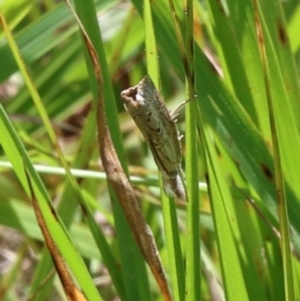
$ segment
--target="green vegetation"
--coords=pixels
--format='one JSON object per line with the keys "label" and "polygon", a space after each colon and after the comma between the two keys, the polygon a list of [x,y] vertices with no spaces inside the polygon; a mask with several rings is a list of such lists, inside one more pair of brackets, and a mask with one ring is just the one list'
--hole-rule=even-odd
{"label": "green vegetation", "polygon": [[[156,301],[160,300],[189,301],[195,300],[262,301],[300,300],[300,184],[300,101],[298,67],[300,39],[299,31],[300,7],[297,1],[262,0],[192,1],[149,1],[74,0],[74,7],[84,29],[84,34],[72,12],[65,2],[49,1],[10,0],[0,4],[1,29],[0,38],[0,300],[66,300],[76,286],[88,300]],[[161,190],[161,182],[150,150],[122,103],[120,92],[138,83],[146,74],[150,75],[171,111],[184,100],[190,100],[179,114],[177,124],[182,135],[183,165],[189,202],[183,203],[167,197]],[[49,248],[58,258],[68,269],[54,267]],[[67,279],[68,270],[75,283],[69,286],[61,279]],[[130,175],[130,182],[126,181],[125,174]],[[70,300],[85,300],[71,296]]]}

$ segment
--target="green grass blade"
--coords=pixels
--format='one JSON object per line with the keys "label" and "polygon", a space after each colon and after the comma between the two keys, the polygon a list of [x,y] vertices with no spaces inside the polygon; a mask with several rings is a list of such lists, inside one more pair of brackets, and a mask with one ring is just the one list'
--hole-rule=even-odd
{"label": "green grass blade", "polygon": [[[98,87],[98,84],[94,74],[94,70],[87,52],[85,53],[92,91],[94,96],[95,105],[97,101],[98,89],[103,89],[103,93],[105,98],[105,108],[109,126],[113,141],[121,161],[124,162],[123,145],[121,138],[117,116],[116,106],[114,101],[114,96],[111,85],[103,44],[99,30],[96,16],[96,12],[92,1],[89,2],[89,6],[81,1],[75,1],[76,8],[78,15],[82,22],[98,54],[101,66],[102,78],[102,87]],[[148,280],[145,268],[145,264],[139,250],[136,245],[122,211],[114,193],[110,191],[113,202],[113,210],[116,227],[119,239],[120,256],[127,297],[129,299],[143,300],[145,295],[150,295],[149,291]],[[139,274],[139,280],[132,277],[132,273],[133,267]],[[128,258],[132,258],[129,263]]]}
{"label": "green grass blade", "polygon": [[[186,106],[186,175],[188,200],[187,209],[187,225],[186,258],[186,301],[201,300],[201,282],[200,273],[201,269],[200,256],[200,250],[201,246],[199,226],[199,192],[198,181],[199,177],[198,172],[198,144],[194,142],[197,141],[197,122],[198,118],[197,104],[192,101]],[[194,100],[196,93],[195,89],[194,54],[194,37],[193,30],[194,18],[193,1],[187,1],[184,8],[185,14],[185,30],[184,39],[186,47],[185,48],[185,52],[182,51],[184,63],[186,60],[186,91],[187,99]]]}
{"label": "green grass blade", "polygon": [[[243,272],[239,260],[239,256],[235,240],[236,240],[235,234],[233,229],[236,227],[234,222],[235,218],[230,208],[233,201],[227,187],[222,170],[218,165],[218,159],[214,147],[210,138],[209,128],[205,128],[205,142],[207,153],[207,162],[209,175],[210,191],[214,222],[216,229],[217,240],[219,249],[219,254],[221,258],[221,267],[226,300],[250,300],[248,296],[245,283],[243,280]],[[239,279],[238,283],[235,279]]]}
{"label": "green grass blade", "polygon": [[68,235],[60,220],[54,217],[51,211],[54,208],[51,208],[50,201],[44,186],[35,171],[26,152],[4,111],[2,106],[0,106],[0,129],[1,127],[0,139],[2,142],[2,146],[14,167],[14,170],[28,196],[30,196],[25,174],[25,167],[27,168],[33,182],[37,200],[46,221],[49,230],[58,248],[77,280],[86,296],[94,300],[101,300],[98,291],[97,291],[81,257],[80,257]]}
{"label": "green grass blade", "polygon": [[[261,58],[263,67],[266,91],[270,117],[270,126],[272,133],[272,141],[275,170],[275,182],[278,205],[278,214],[281,237],[280,243],[282,252],[283,262],[285,298],[288,300],[295,300],[293,272],[292,266],[289,229],[287,206],[287,202],[284,184],[282,157],[282,153],[280,149],[280,145],[286,145],[279,140],[280,131],[279,128],[280,124],[276,115],[275,106],[276,106],[275,101],[272,96],[272,91],[271,80],[272,74],[270,74],[269,64],[269,60],[267,56],[267,49],[265,46],[265,40],[261,22],[259,15],[257,3],[254,1],[255,16],[258,35],[259,35]],[[280,39],[284,39],[282,35]]]}

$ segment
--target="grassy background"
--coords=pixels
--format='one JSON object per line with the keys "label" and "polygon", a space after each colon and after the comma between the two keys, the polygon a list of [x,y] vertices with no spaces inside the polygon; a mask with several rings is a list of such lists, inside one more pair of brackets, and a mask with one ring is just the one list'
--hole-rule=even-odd
{"label": "grassy background", "polygon": [[[298,71],[300,37],[299,33],[300,7],[297,1],[220,1],[208,0],[204,2],[182,1],[74,1],[77,12],[97,51],[101,73],[100,87],[74,16],[64,2],[5,1],[1,6],[0,65],[0,128],[1,158],[0,188],[1,259],[0,300],[66,300],[63,290],[35,217],[27,175],[32,181],[36,199],[52,237],[77,286],[88,300],[167,300],[139,249],[118,201],[119,197],[107,183],[97,144],[97,94],[100,90],[113,143],[123,168],[129,174],[145,220],[151,228],[173,300],[299,300],[300,200],[299,80]],[[170,110],[185,99],[195,97],[178,116],[178,127],[183,136],[183,165],[186,177],[189,200],[187,204],[177,203],[161,194],[157,171],[151,153],[130,117],[124,110],[120,96],[120,91],[136,84],[147,73],[151,75]]]}

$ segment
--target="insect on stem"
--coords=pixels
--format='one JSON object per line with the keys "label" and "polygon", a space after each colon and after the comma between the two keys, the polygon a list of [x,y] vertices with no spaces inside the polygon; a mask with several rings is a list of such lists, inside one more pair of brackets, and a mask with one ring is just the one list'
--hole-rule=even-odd
{"label": "insect on stem", "polygon": [[[186,200],[186,195],[183,177],[183,172],[181,167],[182,155],[181,145],[180,141],[181,137],[174,120],[174,115],[171,116],[162,98],[158,92],[149,76],[145,76],[136,86],[127,89],[121,92],[121,96],[123,100],[126,109],[135,122],[149,146],[157,166],[162,175],[163,184],[165,192],[170,196],[179,198],[181,200]],[[183,105],[182,103],[175,111],[175,116]]]}

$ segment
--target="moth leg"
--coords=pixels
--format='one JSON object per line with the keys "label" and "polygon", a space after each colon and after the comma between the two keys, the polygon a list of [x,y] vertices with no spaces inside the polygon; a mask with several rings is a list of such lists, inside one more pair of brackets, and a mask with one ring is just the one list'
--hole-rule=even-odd
{"label": "moth leg", "polygon": [[194,99],[189,99],[181,103],[176,107],[175,108],[174,110],[170,112],[171,119],[175,122],[178,120],[176,118],[178,117],[179,113],[180,110],[189,102],[193,100]]}

